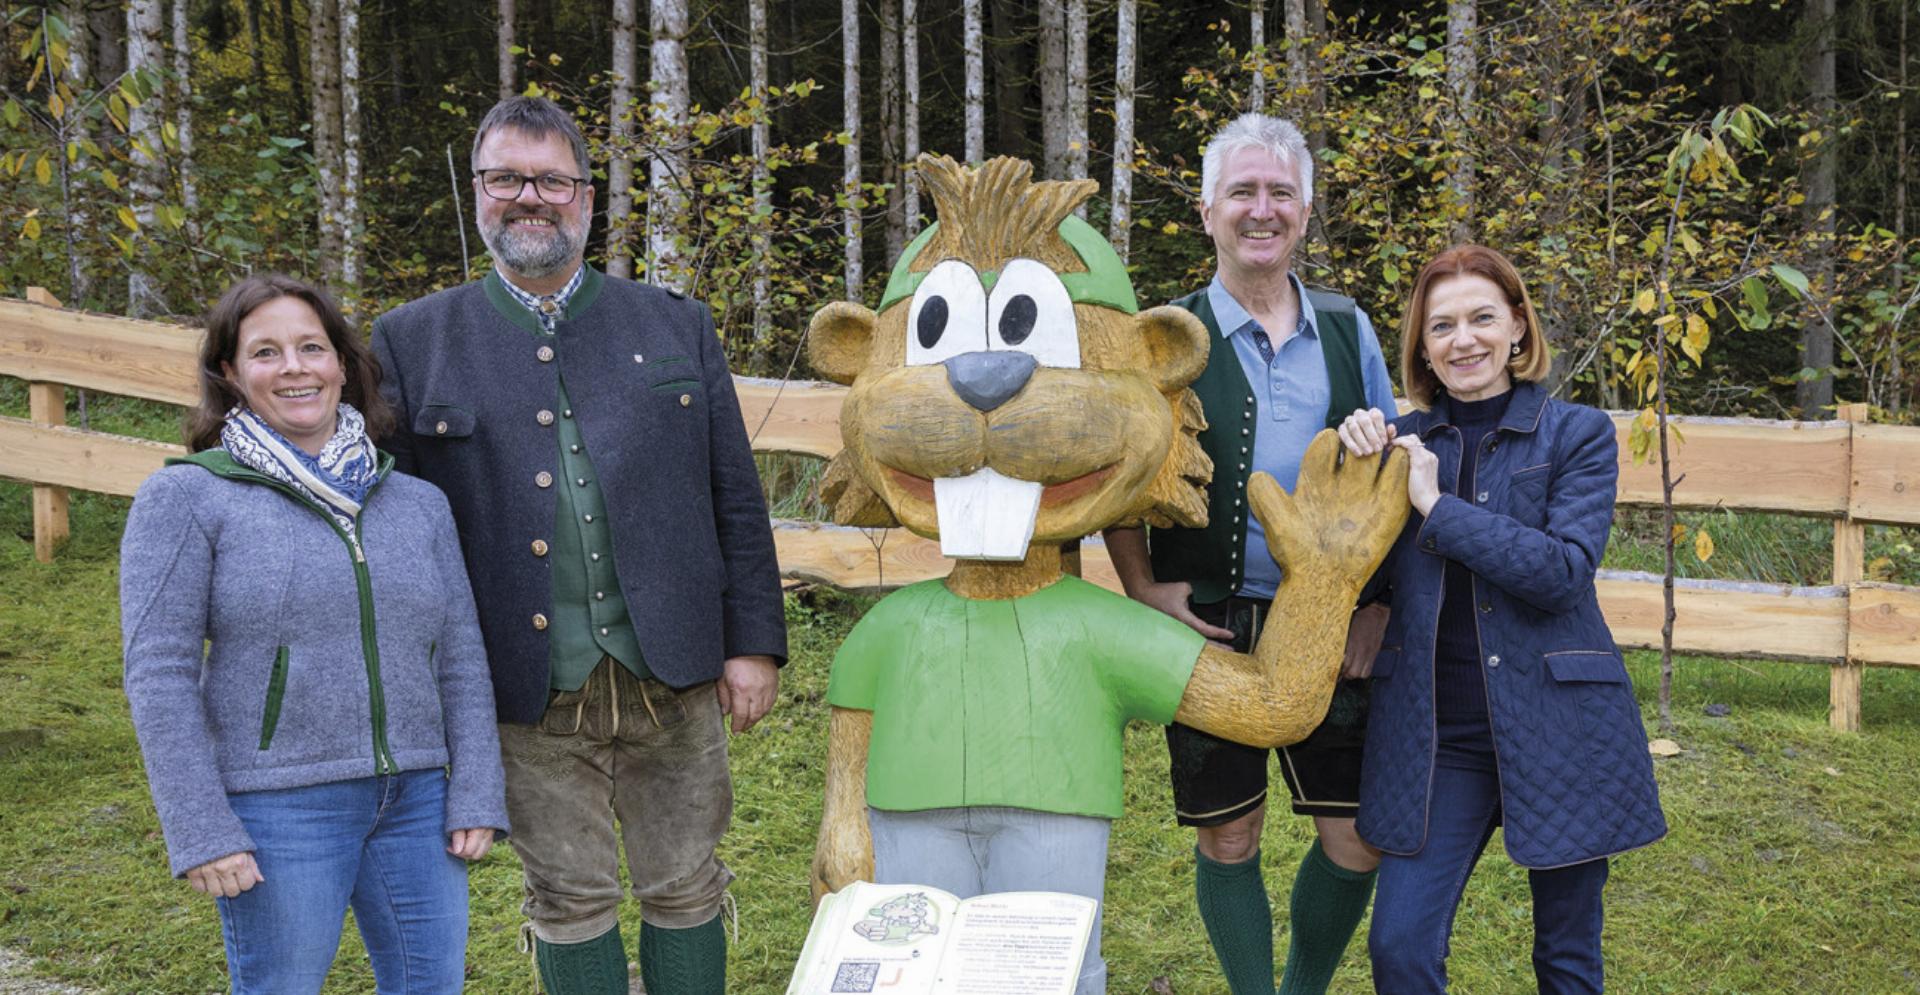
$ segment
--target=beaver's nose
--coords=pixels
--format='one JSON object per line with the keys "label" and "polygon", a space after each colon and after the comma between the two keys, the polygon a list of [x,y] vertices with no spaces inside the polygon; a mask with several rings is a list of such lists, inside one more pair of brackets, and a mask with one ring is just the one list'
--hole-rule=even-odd
{"label": "beaver's nose", "polygon": [[983,412],[994,410],[1019,392],[1028,381],[1037,365],[1035,358],[1030,354],[1018,351],[976,351],[955,356],[944,361],[949,383],[957,394],[970,405]]}

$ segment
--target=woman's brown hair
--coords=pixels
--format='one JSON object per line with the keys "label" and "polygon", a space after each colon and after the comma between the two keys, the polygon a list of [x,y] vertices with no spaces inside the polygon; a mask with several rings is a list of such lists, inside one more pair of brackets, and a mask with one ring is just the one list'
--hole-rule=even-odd
{"label": "woman's brown hair", "polygon": [[1507,368],[1515,381],[1538,382],[1550,371],[1551,357],[1535,308],[1515,266],[1499,251],[1476,244],[1459,244],[1445,250],[1425,265],[1418,275],[1401,326],[1400,367],[1403,387],[1408,400],[1421,410],[1430,409],[1435,396],[1445,388],[1426,362],[1422,345],[1427,312],[1427,301],[1432,285],[1442,279],[1463,274],[1482,277],[1497,285],[1524,327],[1519,353],[1510,357]]}
{"label": "woman's brown hair", "polygon": [[236,361],[242,321],[258,307],[283,296],[295,297],[308,305],[317,314],[339,359],[345,380],[341,400],[362,412],[369,436],[378,441],[391,431],[394,421],[392,410],[379,391],[382,369],[360,336],[351,328],[337,305],[325,290],[280,273],[249,276],[229,288],[206,315],[198,366],[200,400],[187,416],[185,432],[188,451],[197,452],[219,446],[227,412],[243,401],[241,391],[221,368]]}

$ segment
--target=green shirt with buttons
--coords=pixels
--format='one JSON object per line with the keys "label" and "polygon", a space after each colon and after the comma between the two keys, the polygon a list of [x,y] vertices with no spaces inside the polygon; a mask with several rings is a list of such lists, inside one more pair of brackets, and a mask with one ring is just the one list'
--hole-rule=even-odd
{"label": "green shirt with buttons", "polygon": [[[566,691],[579,690],[604,657],[611,657],[640,680],[651,677],[629,614],[616,571],[606,503],[574,414],[564,379],[559,377],[554,409],[536,412],[538,422],[556,427],[560,475],[556,489],[555,534],[551,544],[536,539],[533,554],[551,557],[552,611],[549,628],[551,688]],[[555,361],[553,323],[583,314],[598,296],[603,276],[583,265],[566,287],[548,298],[529,294],[492,271],[484,283],[490,300],[509,320],[533,334],[540,343],[536,354],[544,364]]]}

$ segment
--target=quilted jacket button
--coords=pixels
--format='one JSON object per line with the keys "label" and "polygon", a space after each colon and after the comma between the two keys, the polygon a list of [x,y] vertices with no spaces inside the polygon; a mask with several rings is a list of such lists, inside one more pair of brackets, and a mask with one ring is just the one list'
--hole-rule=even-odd
{"label": "quilted jacket button", "polygon": [[1485,491],[1480,491],[1476,496],[1477,502],[1484,503],[1488,501],[1489,497],[1489,492]]}
{"label": "quilted jacket button", "polygon": [[554,357],[554,351],[551,347],[542,345],[537,351],[536,356],[541,363],[547,363],[552,361]]}
{"label": "quilted jacket button", "polygon": [[1497,655],[1492,655],[1488,657],[1487,666],[1490,668],[1497,668],[1500,664],[1500,657]]}
{"label": "quilted jacket button", "polygon": [[536,613],[531,617],[531,623],[534,629],[538,631],[544,631],[548,626],[548,619],[544,614]]}
{"label": "quilted jacket button", "polygon": [[448,430],[449,427],[447,422],[443,420],[436,422],[435,429],[436,434],[444,435]]}

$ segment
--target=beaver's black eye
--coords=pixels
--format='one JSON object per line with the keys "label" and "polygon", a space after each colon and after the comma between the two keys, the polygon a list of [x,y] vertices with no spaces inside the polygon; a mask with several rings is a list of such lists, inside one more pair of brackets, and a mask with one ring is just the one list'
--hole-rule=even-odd
{"label": "beaver's black eye", "polygon": [[949,313],[947,301],[944,296],[932,296],[924,302],[919,314],[916,332],[919,343],[923,349],[932,349],[940,339],[947,326]]}
{"label": "beaver's black eye", "polygon": [[[998,327],[1001,339],[1008,345],[1018,345],[1026,340],[1033,331],[1038,311],[1036,303],[1031,296],[1022,293],[1009,301],[999,320]],[[924,312],[922,320],[924,327],[925,319]],[[922,330],[923,342],[926,333]]]}

